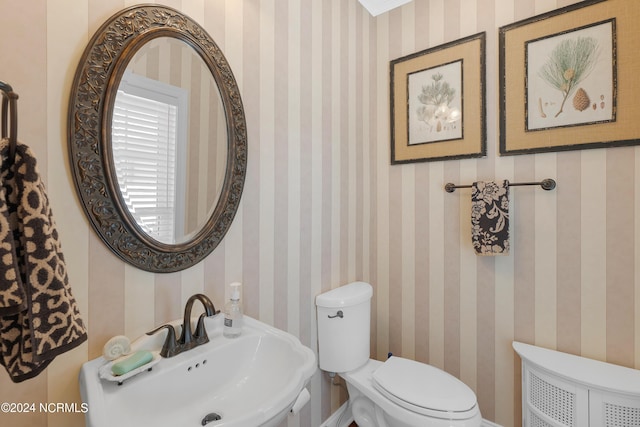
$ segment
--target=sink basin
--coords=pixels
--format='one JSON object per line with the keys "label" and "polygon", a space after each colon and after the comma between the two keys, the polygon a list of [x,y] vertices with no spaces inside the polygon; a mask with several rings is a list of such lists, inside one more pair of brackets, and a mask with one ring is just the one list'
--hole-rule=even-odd
{"label": "sink basin", "polygon": [[[306,394],[305,386],[316,370],[316,360],[313,352],[292,335],[245,315],[242,336],[230,339],[223,337],[223,314],[205,319],[210,342],[170,358],[155,360],[151,370],[141,369],[139,373],[120,382],[100,377],[100,368],[109,362],[102,357],[86,362],[81,369],[79,379],[81,396],[89,409],[86,415],[86,427],[118,427],[152,425],[156,427],[179,427],[202,426],[205,417],[212,420],[204,423],[212,427],[266,427],[277,426],[283,421],[298,398]],[[164,331],[153,336],[144,336],[132,343],[132,351],[143,350],[159,351],[166,335]],[[176,320],[173,324],[180,330],[181,320]]]}

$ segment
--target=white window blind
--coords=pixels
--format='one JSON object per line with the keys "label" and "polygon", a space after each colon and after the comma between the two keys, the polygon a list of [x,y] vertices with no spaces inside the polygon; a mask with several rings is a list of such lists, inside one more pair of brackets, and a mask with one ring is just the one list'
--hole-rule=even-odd
{"label": "white window blind", "polygon": [[175,243],[177,229],[181,223],[181,206],[177,205],[176,189],[177,175],[179,165],[177,148],[179,135],[178,124],[180,101],[174,96],[167,96],[159,82],[151,81],[147,84],[139,81],[140,77],[136,76],[136,85],[127,84],[121,85],[115,101],[112,125],[112,146],[117,177],[124,202],[137,223],[144,231],[157,240],[167,243]]}

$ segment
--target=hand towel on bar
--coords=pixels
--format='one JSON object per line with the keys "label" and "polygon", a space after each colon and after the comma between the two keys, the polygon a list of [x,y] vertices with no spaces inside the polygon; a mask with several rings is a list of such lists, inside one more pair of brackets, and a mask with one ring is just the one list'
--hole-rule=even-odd
{"label": "hand towel on bar", "polygon": [[472,212],[471,216],[472,228],[472,243],[477,255],[507,255],[509,251],[509,182],[505,179],[502,183],[478,181],[472,184]]}
{"label": "hand towel on bar", "polygon": [[20,282],[19,269],[17,262],[16,249],[13,243],[13,232],[10,227],[8,206],[6,202],[6,191],[4,186],[0,186],[0,316],[15,314],[21,312],[27,307],[25,294]]}
{"label": "hand towel on bar", "polygon": [[69,286],[66,266],[57,230],[43,182],[40,178],[32,151],[25,145],[17,142],[14,165],[8,165],[8,140],[0,141],[1,177],[0,202],[0,280],[1,303],[0,320],[0,364],[4,366],[13,382],[19,382],[34,377],[44,370],[55,357],[78,346],[87,339],[87,334],[74,297]]}

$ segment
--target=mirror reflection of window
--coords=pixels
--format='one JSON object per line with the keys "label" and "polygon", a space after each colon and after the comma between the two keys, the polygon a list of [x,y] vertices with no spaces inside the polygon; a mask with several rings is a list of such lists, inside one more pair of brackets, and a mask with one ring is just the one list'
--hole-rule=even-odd
{"label": "mirror reflection of window", "polygon": [[178,236],[184,236],[185,213],[184,182],[186,163],[186,154],[183,150],[186,146],[188,94],[184,89],[128,72],[123,77],[115,100],[112,125],[112,144],[114,164],[123,200],[138,225],[153,238],[164,243],[175,243]]}

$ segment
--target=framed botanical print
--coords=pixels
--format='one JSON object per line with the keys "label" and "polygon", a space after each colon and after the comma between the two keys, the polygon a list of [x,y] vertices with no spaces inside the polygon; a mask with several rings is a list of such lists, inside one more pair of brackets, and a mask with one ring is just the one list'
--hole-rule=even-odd
{"label": "framed botanical print", "polygon": [[391,164],[479,157],[486,155],[485,90],[485,55],[486,33],[471,36],[393,60],[390,64],[391,120]]}
{"label": "framed botanical print", "polygon": [[634,51],[640,42],[640,35],[635,28],[640,17],[640,2],[588,0],[583,2],[502,27],[499,32],[500,106],[500,154],[505,155],[571,150],[636,144],[640,143],[640,122],[637,118],[640,110],[633,98],[640,93],[640,86],[636,75],[640,62]]}

